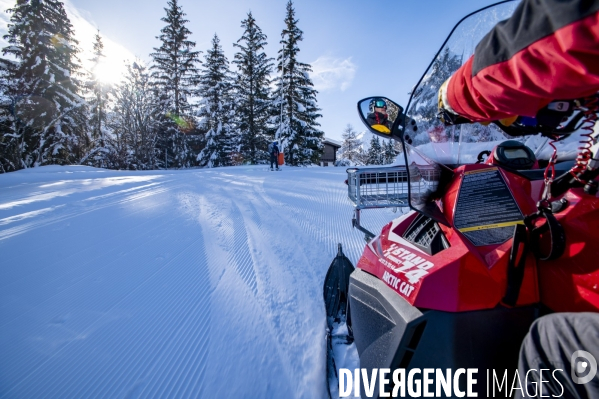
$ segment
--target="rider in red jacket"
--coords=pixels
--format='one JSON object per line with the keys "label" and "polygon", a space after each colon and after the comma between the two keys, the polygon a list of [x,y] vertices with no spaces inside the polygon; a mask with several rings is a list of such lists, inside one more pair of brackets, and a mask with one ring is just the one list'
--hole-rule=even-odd
{"label": "rider in red jacket", "polygon": [[518,115],[534,117],[540,109],[553,101],[580,98],[596,93],[599,89],[599,0],[523,0],[510,19],[501,22],[477,44],[474,55],[449,79],[440,92],[440,105],[448,111],[476,122],[506,119]]}
{"label": "rider in red jacket", "polygon": [[[556,100],[569,100],[593,95],[599,91],[599,0],[523,0],[509,19],[498,24],[478,43],[474,55],[443,84],[439,92],[439,104],[442,116],[446,111],[474,122],[488,122],[498,120],[505,124],[512,123],[517,115],[533,117],[544,107]],[[538,319],[532,326],[522,345],[519,364],[519,376],[527,375],[521,389],[516,390],[516,398],[528,397],[527,393],[541,389],[539,397],[599,398],[599,382],[597,361],[599,361],[599,313],[556,313]],[[549,383],[540,372],[552,373],[555,382]]]}

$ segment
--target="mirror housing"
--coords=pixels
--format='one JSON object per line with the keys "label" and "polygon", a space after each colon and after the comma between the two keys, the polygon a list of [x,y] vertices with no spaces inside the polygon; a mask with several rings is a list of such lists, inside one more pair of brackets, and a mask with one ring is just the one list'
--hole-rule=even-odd
{"label": "mirror housing", "polygon": [[405,118],[404,109],[399,105],[393,101],[385,97],[379,96],[369,97],[359,101],[357,105],[358,112],[363,122],[373,134],[388,139],[392,138],[399,141],[401,140],[401,135]]}

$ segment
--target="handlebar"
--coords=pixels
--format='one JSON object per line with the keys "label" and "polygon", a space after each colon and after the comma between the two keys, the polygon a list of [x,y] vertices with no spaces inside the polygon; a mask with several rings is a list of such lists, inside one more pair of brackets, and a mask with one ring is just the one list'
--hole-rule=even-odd
{"label": "handlebar", "polygon": [[[581,108],[585,108],[590,103],[599,101],[599,93],[583,99],[571,100],[555,100],[540,110],[535,117],[526,117],[520,116],[513,124],[506,126],[497,120],[492,122],[503,131],[512,137],[534,135],[539,134],[556,139],[563,138],[580,129],[585,113]],[[469,123],[473,122],[463,117],[451,114],[445,110],[440,110],[438,118],[442,120],[445,125],[455,125]]]}

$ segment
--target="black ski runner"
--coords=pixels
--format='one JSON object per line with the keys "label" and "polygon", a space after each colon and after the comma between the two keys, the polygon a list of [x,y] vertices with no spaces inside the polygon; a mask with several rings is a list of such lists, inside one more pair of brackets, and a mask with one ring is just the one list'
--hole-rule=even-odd
{"label": "black ski runner", "polygon": [[349,278],[350,274],[354,271],[354,267],[351,262],[343,253],[341,244],[338,244],[338,253],[332,262],[328,270],[325,280],[323,290],[323,294],[327,319],[327,373],[329,394],[332,398],[338,387],[338,382],[337,367],[335,361],[335,354],[340,345],[348,346],[352,344],[354,340],[351,328],[351,320],[348,319],[348,300]]}

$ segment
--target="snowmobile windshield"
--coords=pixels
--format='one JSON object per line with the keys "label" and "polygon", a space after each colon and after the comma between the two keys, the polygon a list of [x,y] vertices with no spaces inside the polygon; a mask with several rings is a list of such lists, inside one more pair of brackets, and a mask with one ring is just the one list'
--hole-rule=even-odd
{"label": "snowmobile windshield", "polygon": [[496,4],[471,14],[458,23],[419,82],[412,91],[407,110],[407,115],[403,137],[407,165],[410,177],[410,206],[442,222],[439,218],[443,219],[437,207],[431,204],[442,196],[444,183],[451,177],[453,168],[458,165],[476,162],[481,151],[491,150],[495,145],[512,138],[494,125],[484,126],[480,124],[464,124],[446,127],[437,117],[438,109],[438,92],[441,85],[464,63],[473,55],[476,45],[497,23],[510,17],[518,4],[515,0]]}

